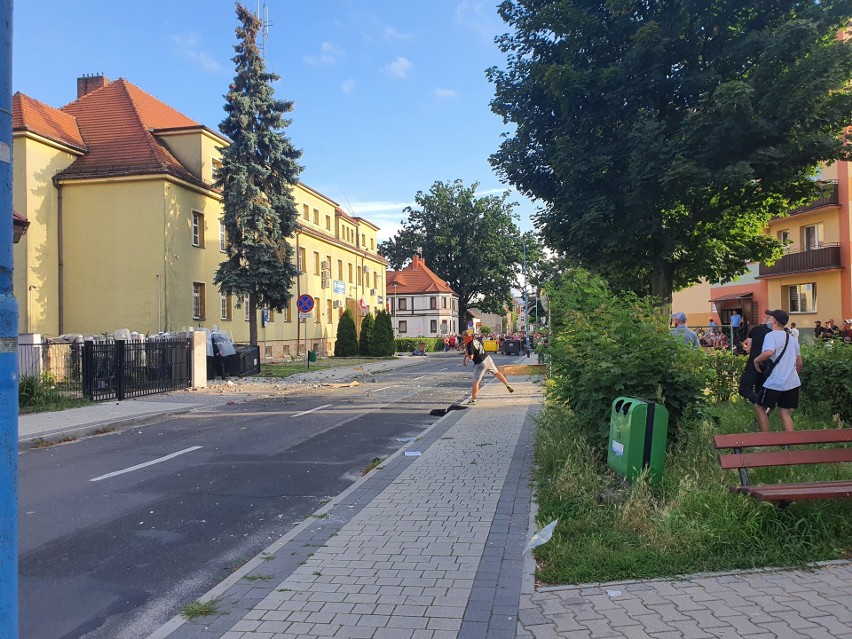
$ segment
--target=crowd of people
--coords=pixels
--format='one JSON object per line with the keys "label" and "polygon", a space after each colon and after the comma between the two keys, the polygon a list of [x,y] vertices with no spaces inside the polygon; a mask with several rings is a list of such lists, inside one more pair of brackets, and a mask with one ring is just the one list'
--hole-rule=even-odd
{"label": "crowd of people", "polygon": [[823,323],[818,320],[815,322],[814,335],[815,340],[831,340],[838,339],[847,344],[852,344],[852,319],[844,319],[841,326],[837,326],[832,318]]}

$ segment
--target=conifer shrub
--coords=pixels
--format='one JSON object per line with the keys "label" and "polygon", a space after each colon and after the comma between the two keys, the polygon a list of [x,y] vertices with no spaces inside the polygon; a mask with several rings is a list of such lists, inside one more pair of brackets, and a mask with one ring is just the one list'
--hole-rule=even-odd
{"label": "conifer shrub", "polygon": [[361,325],[361,329],[359,337],[359,354],[363,356],[370,356],[371,341],[374,323],[373,316],[368,313],[363,319]]}
{"label": "conifer shrub", "polygon": [[350,310],[346,309],[341,317],[338,325],[336,342],[335,347],[335,357],[349,357],[357,355],[359,351],[354,319]]}
{"label": "conifer shrub", "polygon": [[389,314],[384,310],[380,310],[376,315],[373,327],[370,346],[370,355],[377,357],[384,357],[394,355],[395,351],[392,322]]}

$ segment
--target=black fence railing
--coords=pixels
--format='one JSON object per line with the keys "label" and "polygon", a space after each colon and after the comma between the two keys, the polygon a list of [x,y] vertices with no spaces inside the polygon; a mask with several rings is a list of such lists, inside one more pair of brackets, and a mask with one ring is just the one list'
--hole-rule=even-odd
{"label": "black fence railing", "polygon": [[83,397],[82,352],[82,343],[55,342],[47,340],[33,344],[20,344],[18,350],[19,380],[34,378],[68,399],[79,399]]}
{"label": "black fence railing", "polygon": [[117,400],[177,390],[191,386],[191,340],[184,338],[171,338],[143,341],[130,341],[118,340],[106,342],[85,341],[83,348],[83,393],[93,401]]}

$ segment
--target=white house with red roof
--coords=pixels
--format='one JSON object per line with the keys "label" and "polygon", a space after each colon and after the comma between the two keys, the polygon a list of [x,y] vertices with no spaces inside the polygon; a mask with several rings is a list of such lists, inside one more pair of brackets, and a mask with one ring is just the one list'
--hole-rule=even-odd
{"label": "white house with red roof", "polygon": [[387,271],[387,283],[388,305],[392,317],[395,335],[399,337],[440,337],[451,334],[457,334],[463,329],[458,326],[458,295],[448,284],[427,267],[425,261],[416,253],[409,264],[401,271]]}

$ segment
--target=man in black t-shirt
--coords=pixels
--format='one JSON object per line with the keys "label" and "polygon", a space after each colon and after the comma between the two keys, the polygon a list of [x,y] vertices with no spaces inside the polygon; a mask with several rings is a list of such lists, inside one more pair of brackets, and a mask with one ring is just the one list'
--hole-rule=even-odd
{"label": "man in black t-shirt", "polygon": [[[764,322],[753,327],[749,333],[747,339],[742,343],[743,348],[748,354],[748,359],[745,367],[741,375],[739,385],[739,394],[746,399],[755,404],[758,399],[757,389],[762,386],[762,375],[754,368],[754,359],[762,353],[763,342],[765,337],[771,330]],[[767,310],[763,313],[768,316],[770,312]]]}

